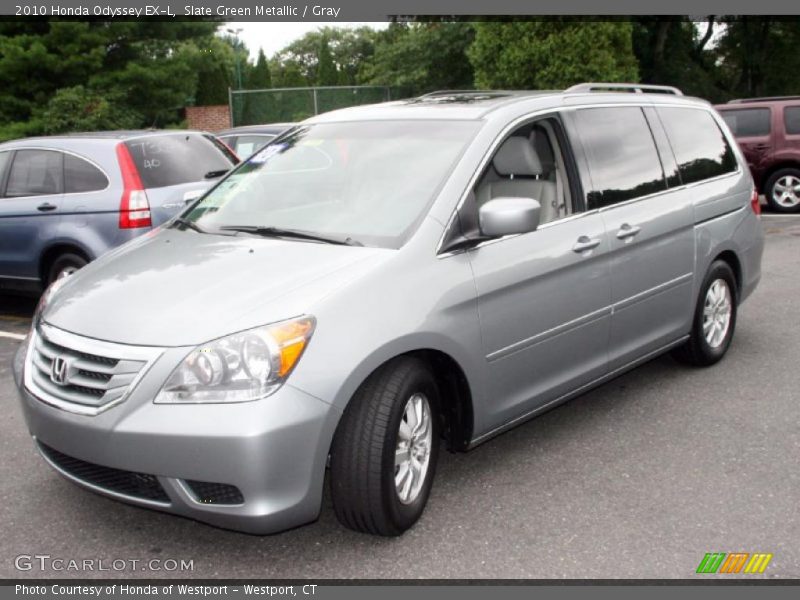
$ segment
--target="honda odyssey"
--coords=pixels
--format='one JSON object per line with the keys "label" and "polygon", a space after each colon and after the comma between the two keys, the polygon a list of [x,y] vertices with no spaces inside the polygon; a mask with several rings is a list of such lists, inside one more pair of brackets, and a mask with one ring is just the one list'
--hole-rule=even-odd
{"label": "honda odyssey", "polygon": [[28,428],[43,459],[64,477],[89,490],[127,502],[250,533],[276,532],[314,520],[320,511],[327,468],[334,511],[347,528],[383,535],[398,535],[419,520],[431,492],[440,446],[461,452],[669,350],[689,365],[709,366],[723,358],[732,341],[739,306],[759,283],[763,237],[753,180],[727,126],[707,102],[685,97],[676,89],[619,84],[582,84],[561,92],[443,92],[398,102],[352,108],[316,116],[276,138],[165,225],[101,257],[75,275],[56,282],[41,299],[30,334],[16,357],[14,371]]}

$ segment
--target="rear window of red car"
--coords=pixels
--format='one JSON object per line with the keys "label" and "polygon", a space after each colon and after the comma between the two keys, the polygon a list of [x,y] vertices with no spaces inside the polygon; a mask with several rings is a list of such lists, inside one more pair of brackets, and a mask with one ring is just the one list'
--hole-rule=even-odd
{"label": "rear window of red car", "polygon": [[785,130],[787,134],[800,134],[800,106],[787,106],[784,110],[784,114]]}

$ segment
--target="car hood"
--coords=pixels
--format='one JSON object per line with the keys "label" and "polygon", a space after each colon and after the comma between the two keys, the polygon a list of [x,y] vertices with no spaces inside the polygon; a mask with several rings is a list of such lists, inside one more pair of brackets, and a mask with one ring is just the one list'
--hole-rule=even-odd
{"label": "car hood", "polygon": [[182,346],[199,344],[228,334],[310,312],[315,302],[384,261],[396,251],[374,248],[344,246],[302,241],[259,238],[243,234],[232,236],[163,229],[142,237],[92,263],[68,279],[49,302],[42,316],[44,321],[54,326],[83,336],[125,344],[156,346]]}

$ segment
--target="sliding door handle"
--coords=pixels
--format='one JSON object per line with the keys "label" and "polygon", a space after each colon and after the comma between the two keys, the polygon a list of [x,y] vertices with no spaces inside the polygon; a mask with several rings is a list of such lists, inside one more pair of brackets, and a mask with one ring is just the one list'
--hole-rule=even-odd
{"label": "sliding door handle", "polygon": [[621,240],[628,240],[632,238],[638,234],[641,230],[641,228],[637,226],[632,226],[628,223],[624,223],[621,227],[619,231],[617,232],[616,237]]}
{"label": "sliding door handle", "polygon": [[600,245],[601,241],[600,238],[591,238],[584,235],[579,237],[572,249],[573,252],[580,253],[593,249]]}

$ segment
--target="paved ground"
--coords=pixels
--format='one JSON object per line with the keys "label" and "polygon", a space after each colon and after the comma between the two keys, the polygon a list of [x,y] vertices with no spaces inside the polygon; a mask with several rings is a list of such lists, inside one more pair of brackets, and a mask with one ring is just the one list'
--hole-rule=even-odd
{"label": "paved ground", "polygon": [[[319,522],[272,537],[255,537],[219,530],[194,522],[120,504],[77,489],[53,473],[34,453],[15,400],[8,365],[17,341],[0,338],[0,403],[6,416],[0,423],[0,524],[0,577],[43,576],[40,571],[16,572],[12,562],[18,554],[47,554],[63,558],[194,559],[194,577],[550,578],[691,577],[706,551],[774,553],[765,576],[800,578],[800,400],[798,372],[800,352],[800,218],[773,218],[763,221],[768,234],[762,285],[743,307],[734,343],[724,362],[706,371],[677,366],[669,357],[660,358],[466,454],[443,456],[429,506],[421,522],[401,539],[381,539],[353,533],[338,526],[327,499]],[[20,332],[33,303],[0,298],[0,330]],[[164,573],[128,572],[123,575],[152,576]],[[47,576],[69,576],[75,573],[49,571]]]}

